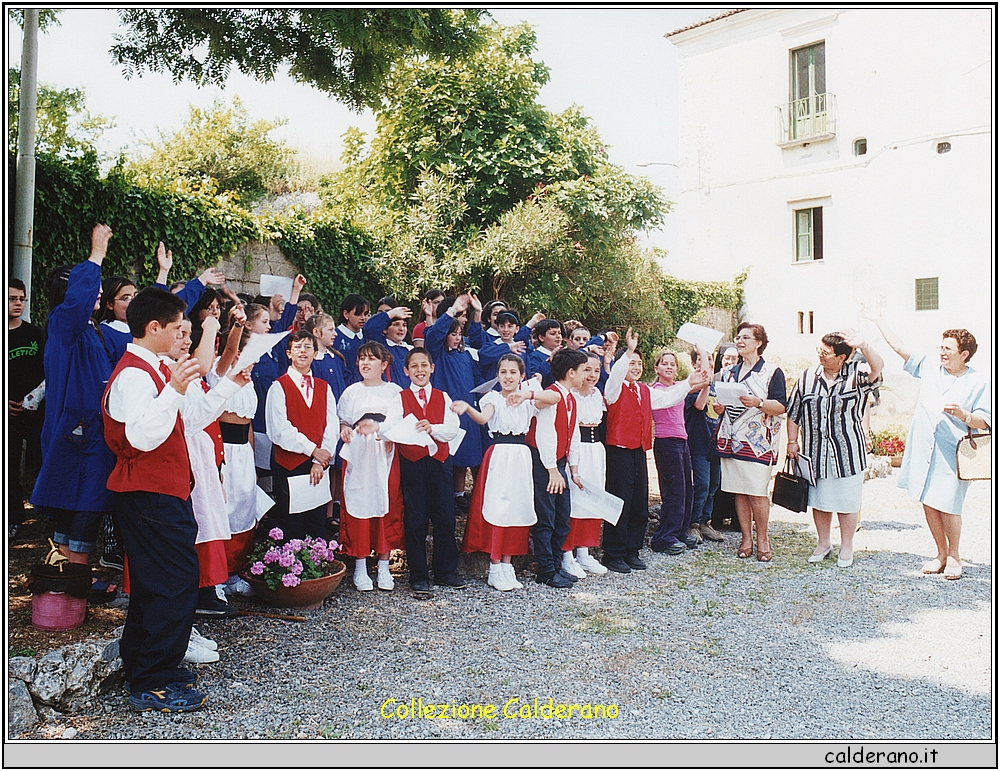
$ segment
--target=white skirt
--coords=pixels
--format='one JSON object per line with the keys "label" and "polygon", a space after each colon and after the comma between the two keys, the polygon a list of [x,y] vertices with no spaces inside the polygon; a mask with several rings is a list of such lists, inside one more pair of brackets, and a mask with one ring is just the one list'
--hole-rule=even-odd
{"label": "white skirt", "polygon": [[273,503],[256,482],[254,450],[249,443],[239,444],[229,444],[224,444],[225,456],[222,478],[225,495],[225,509],[231,533],[242,533],[254,527],[263,515],[269,510]]}
{"label": "white skirt", "polygon": [[[606,475],[606,452],[604,444],[600,442],[586,443],[580,443],[580,450],[578,472],[582,480],[601,490],[605,489]],[[601,516],[579,505],[577,497],[582,493],[577,486],[571,482],[569,486],[571,501],[571,518],[582,519],[601,519]]]}
{"label": "white skirt", "polygon": [[186,437],[194,482],[194,486],[191,491],[191,503],[198,529],[196,543],[220,540],[230,540],[231,534],[226,509],[225,493],[218,469],[215,464],[215,446],[212,439],[203,431],[199,431],[195,435]]}
{"label": "white skirt", "polygon": [[343,498],[345,507],[351,516],[357,519],[365,519],[383,517],[389,510],[388,480],[395,448],[390,453],[385,452],[386,443],[378,438],[376,434],[364,435],[355,432],[350,442],[344,443],[340,452],[341,458],[345,461],[343,487]]}
{"label": "white skirt", "polygon": [[532,478],[532,462],[530,450],[526,445],[514,444],[495,444],[491,448],[483,492],[482,518],[491,525],[499,527],[530,526],[537,522],[534,506],[534,490]]}
{"label": "white skirt", "polygon": [[850,514],[860,512],[864,477],[864,472],[848,477],[830,477],[818,479],[815,486],[810,487],[809,492],[808,502],[811,507],[822,511]]}
{"label": "white skirt", "polygon": [[725,492],[762,497],[767,497],[769,493],[769,486],[771,475],[771,465],[759,463],[752,461],[721,457],[721,489]]}

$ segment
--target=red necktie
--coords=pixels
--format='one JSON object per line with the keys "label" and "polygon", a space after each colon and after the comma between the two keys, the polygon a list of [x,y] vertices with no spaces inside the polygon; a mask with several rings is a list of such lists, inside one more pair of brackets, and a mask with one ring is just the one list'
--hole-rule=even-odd
{"label": "red necktie", "polygon": [[159,370],[161,374],[164,379],[165,383],[169,383],[171,379],[171,373],[169,368],[164,361],[161,360],[159,363]]}
{"label": "red necktie", "polygon": [[313,381],[312,376],[308,375],[302,375],[302,385],[304,393],[306,400],[310,399],[311,397],[313,386]]}
{"label": "red necktie", "polygon": [[423,408],[426,408],[427,402],[427,396],[424,388],[420,388],[418,391],[418,398],[420,403]]}

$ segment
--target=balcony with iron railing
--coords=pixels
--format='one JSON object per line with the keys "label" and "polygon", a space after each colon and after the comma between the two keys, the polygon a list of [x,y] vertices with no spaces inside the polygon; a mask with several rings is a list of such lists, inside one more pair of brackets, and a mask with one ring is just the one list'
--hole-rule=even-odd
{"label": "balcony with iron railing", "polygon": [[777,106],[777,134],[776,143],[782,148],[798,146],[834,138],[836,133],[836,121],[837,115],[835,94],[830,93],[812,95]]}

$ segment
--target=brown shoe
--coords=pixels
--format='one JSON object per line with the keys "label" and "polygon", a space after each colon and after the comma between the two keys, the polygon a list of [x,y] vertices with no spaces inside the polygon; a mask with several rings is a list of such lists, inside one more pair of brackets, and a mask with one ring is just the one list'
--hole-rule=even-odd
{"label": "brown shoe", "polygon": [[700,530],[698,526],[692,525],[689,529],[687,533],[689,538],[694,538],[698,543],[702,543],[704,539]]}
{"label": "brown shoe", "polygon": [[717,542],[722,542],[725,538],[708,523],[702,523],[699,528],[700,532],[704,539]]}

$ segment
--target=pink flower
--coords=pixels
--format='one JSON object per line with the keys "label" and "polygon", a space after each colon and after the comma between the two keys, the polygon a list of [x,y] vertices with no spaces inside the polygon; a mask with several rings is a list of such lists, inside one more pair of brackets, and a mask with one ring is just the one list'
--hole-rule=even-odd
{"label": "pink flower", "polygon": [[303,571],[303,566],[300,561],[296,561],[293,565],[290,566],[290,572],[296,576],[300,575]]}
{"label": "pink flower", "polygon": [[298,576],[292,573],[287,573],[282,578],[282,584],[287,587],[291,588],[299,585],[301,581]]}
{"label": "pink flower", "polygon": [[321,549],[326,549],[327,545],[326,541],[322,538],[318,538],[311,541],[310,546],[313,547],[317,547]]}
{"label": "pink flower", "polygon": [[250,571],[253,575],[262,575],[265,569],[264,563],[260,562],[256,562],[251,566]]}
{"label": "pink flower", "polygon": [[284,552],[280,554],[278,560],[278,564],[283,567],[287,568],[292,566],[296,561],[294,554]]}
{"label": "pink flower", "polygon": [[266,564],[270,564],[279,561],[281,553],[280,551],[272,547],[265,554],[262,561]]}
{"label": "pink flower", "polygon": [[291,551],[298,551],[302,549],[304,545],[302,539],[291,539],[288,543],[286,548],[290,547]]}
{"label": "pink flower", "polygon": [[283,539],[284,537],[283,531],[280,528],[276,527],[270,530],[268,534],[271,539],[279,541]]}

